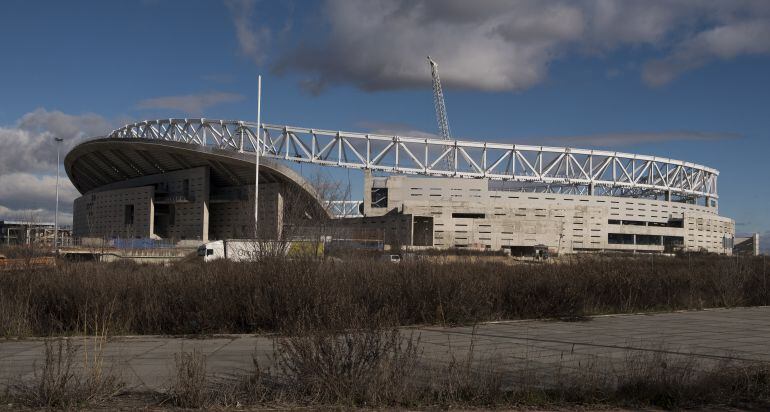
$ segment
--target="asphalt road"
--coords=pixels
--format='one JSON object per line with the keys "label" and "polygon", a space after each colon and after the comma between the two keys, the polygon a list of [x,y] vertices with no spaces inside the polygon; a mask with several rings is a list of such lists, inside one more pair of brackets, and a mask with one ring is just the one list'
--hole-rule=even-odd
{"label": "asphalt road", "polygon": [[[471,347],[477,367],[525,369],[533,374],[545,376],[593,367],[598,368],[623,368],[630,356],[659,353],[672,356],[690,356],[705,363],[729,360],[770,361],[770,306],[651,314],[599,316],[575,322],[553,321],[519,321],[487,323],[473,327],[437,327],[404,328],[402,332],[418,338],[427,362],[444,363],[453,359],[464,360]],[[106,368],[136,390],[163,390],[169,387],[174,373],[175,355],[183,351],[197,351],[205,355],[207,374],[217,377],[238,375],[250,371],[254,355],[263,368],[273,364],[274,344],[270,336],[230,335],[195,339],[153,336],[113,337],[103,348]],[[45,342],[42,338],[21,340],[0,340],[0,387],[33,377],[43,363]],[[93,338],[71,338],[80,349],[74,362],[79,365],[89,360],[96,348]]]}

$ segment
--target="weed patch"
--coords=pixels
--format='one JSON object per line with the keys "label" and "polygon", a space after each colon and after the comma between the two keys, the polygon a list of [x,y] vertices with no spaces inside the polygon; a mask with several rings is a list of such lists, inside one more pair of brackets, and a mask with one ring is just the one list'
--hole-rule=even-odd
{"label": "weed patch", "polygon": [[[79,348],[74,345],[70,339],[45,340],[45,352],[42,364],[37,367],[33,378],[10,386],[6,398],[28,407],[63,408],[91,405],[100,405],[112,399],[122,391],[123,385],[116,377],[105,371],[101,349],[101,343],[94,343],[94,352],[89,353],[89,348],[84,346]],[[83,356],[82,363],[77,362],[79,355]]]}
{"label": "weed patch", "polygon": [[760,258],[692,257],[679,258],[653,257],[601,257],[566,263],[535,265],[511,265],[499,262],[461,261],[440,264],[422,261],[407,261],[397,264],[367,259],[332,262],[270,260],[259,263],[214,262],[207,264],[188,262],[165,267],[124,263],[103,264],[95,263],[64,264],[54,268],[17,270],[4,273],[0,280],[0,333],[7,336],[44,336],[80,333],[85,319],[104,319],[113,334],[140,334],[193,335],[217,333],[289,332],[300,328],[321,330],[350,327],[350,314],[365,314],[372,323],[361,327],[374,327],[385,318],[388,327],[421,324],[469,324],[485,321],[531,318],[578,319],[597,314],[765,305],[770,304],[767,277],[769,263]]}

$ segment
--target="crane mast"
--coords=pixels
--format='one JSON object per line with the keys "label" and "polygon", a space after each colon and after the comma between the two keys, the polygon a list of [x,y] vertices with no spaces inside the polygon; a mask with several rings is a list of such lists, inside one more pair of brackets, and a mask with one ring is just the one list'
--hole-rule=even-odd
{"label": "crane mast", "polygon": [[[427,59],[430,65],[431,69],[434,103],[437,121],[441,135],[444,140],[452,140],[448,121],[446,108],[438,70],[438,64],[428,56]],[[447,170],[454,170],[454,151],[452,148],[445,158],[447,166]]]}

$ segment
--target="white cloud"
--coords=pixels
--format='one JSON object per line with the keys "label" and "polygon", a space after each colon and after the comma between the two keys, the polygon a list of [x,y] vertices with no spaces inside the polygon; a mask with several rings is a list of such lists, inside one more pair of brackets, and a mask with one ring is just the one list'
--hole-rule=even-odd
{"label": "white cloud", "polygon": [[[65,154],[74,146],[87,138],[104,135],[113,129],[113,123],[96,114],[73,115],[42,109],[38,109],[21,117],[14,125],[0,126],[0,219],[26,219],[33,215],[45,220],[52,220],[55,207],[56,154],[55,137],[64,139],[61,148],[62,161]],[[63,222],[71,220],[72,200],[79,195],[68,179],[62,166],[60,185],[60,203]]]}
{"label": "white cloud", "polygon": [[[56,175],[37,175],[26,173],[11,173],[0,175],[0,218],[26,219],[33,215],[47,221],[52,221],[56,203]],[[59,190],[60,212],[66,215],[59,214],[63,222],[71,221],[72,203],[80,195],[71,183],[62,169]]]}
{"label": "white cloud", "polygon": [[697,34],[678,45],[671,54],[661,59],[651,61],[646,64],[643,73],[644,80],[648,83],[655,86],[666,84],[684,72],[703,66],[713,60],[728,60],[742,55],[763,54],[770,53],[770,19],[763,19],[744,22],[729,23]]}
{"label": "white cloud", "polygon": [[151,98],[143,100],[136,104],[139,109],[162,109],[175,110],[194,115],[199,115],[207,108],[221,104],[241,101],[246,98],[241,94],[221,92],[211,92],[207,93],[193,94],[174,96],[167,96]]}
{"label": "white cloud", "polygon": [[348,83],[365,90],[376,90],[429,87],[430,77],[425,57],[430,54],[440,65],[442,81],[450,86],[489,91],[514,91],[528,88],[543,81],[551,64],[569,53],[593,55],[607,53],[622,47],[647,46],[661,57],[649,63],[642,74],[649,84],[662,84],[682,73],[717,58],[728,59],[747,54],[770,53],[767,33],[770,28],[770,2],[762,0],[702,1],[670,0],[623,1],[619,0],[493,0],[481,2],[462,0],[431,1],[427,0],[328,0],[323,7],[323,16],[328,24],[328,34],[322,39],[311,39],[280,56],[275,67],[278,73],[296,72],[302,75],[301,86],[316,94],[329,84]]}
{"label": "white cloud", "polygon": [[94,114],[76,115],[71,115],[56,111],[48,111],[44,109],[38,109],[21,117],[15,125],[7,127],[0,126],[0,175],[15,172],[27,172],[48,173],[55,171],[56,155],[56,147],[54,143],[54,138],[64,138],[61,149],[62,156],[77,144],[86,138],[100,136],[105,134],[112,130],[110,122],[100,116]]}
{"label": "white cloud", "polygon": [[253,60],[257,65],[261,65],[264,61],[271,38],[271,31],[265,26],[254,28],[253,24],[256,0],[226,0],[225,3],[231,14],[236,31],[236,35],[239,45],[240,52],[245,56]]}
{"label": "white cloud", "polygon": [[[10,209],[0,205],[0,220],[8,220],[46,223],[55,222],[55,214],[53,211],[46,209]],[[73,216],[71,212],[64,212],[60,210],[59,217],[59,223],[64,226],[71,225]]]}
{"label": "white cloud", "polygon": [[[0,197],[3,205],[12,209],[45,208],[55,205],[56,175],[37,175],[28,173],[18,172],[0,176]],[[70,204],[65,206],[66,210],[71,210],[71,202],[80,195],[68,179],[62,167],[62,173],[60,181],[59,193],[62,204]]]}

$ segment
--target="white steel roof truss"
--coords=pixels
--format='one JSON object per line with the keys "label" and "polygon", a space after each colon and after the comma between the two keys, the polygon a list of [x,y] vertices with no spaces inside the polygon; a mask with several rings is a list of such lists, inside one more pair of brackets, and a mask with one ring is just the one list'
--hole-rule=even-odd
{"label": "white steel roof truss", "polygon": [[401,147],[420,169],[424,169],[424,165],[423,164],[409,149],[403,142],[399,142],[399,146]]}
{"label": "white steel roof truss", "polygon": [[441,154],[430,164],[430,170],[436,170],[434,169],[437,163],[438,163],[448,155],[453,149],[454,148],[450,146],[450,147],[445,148]]}
{"label": "white steel roof truss", "polygon": [[[441,176],[454,176],[470,178],[487,177],[498,180],[539,181],[549,184],[562,184],[556,190],[585,190],[566,187],[591,183],[622,188],[637,186],[645,190],[670,191],[718,198],[716,191],[718,171],[703,166],[671,159],[622,153],[579,149],[434,139],[328,131],[286,126],[261,125],[265,137],[263,142],[255,142],[257,125],[247,122],[200,119],[162,119],[136,123],[114,131],[109,137],[154,139],[180,142],[205,146],[210,144],[222,149],[240,151],[265,151],[263,155],[296,161],[365,169],[371,169]],[[453,162],[437,169],[437,164],[452,154]],[[335,155],[331,156],[331,148],[336,146]],[[279,131],[275,138],[270,131]]]}
{"label": "white steel roof truss", "polygon": [[531,175],[527,174],[530,176],[537,177],[535,178],[540,178],[541,176],[528,160],[523,156],[520,150],[516,150],[515,153],[516,157],[522,164],[527,170],[525,171],[531,173]]}
{"label": "white steel roof truss", "polygon": [[478,173],[484,173],[483,169],[474,161],[464,148],[460,147],[458,147],[458,151],[462,154],[465,159],[474,170]]}
{"label": "white steel roof truss", "polygon": [[[507,159],[509,159],[509,157],[512,153],[512,150],[507,150],[503,152],[503,153],[493,164],[486,169],[486,173],[490,173],[494,171],[499,165]],[[503,171],[507,172],[507,168]],[[513,175],[514,173],[512,170],[511,174]],[[510,164],[510,159],[509,162]]]}

